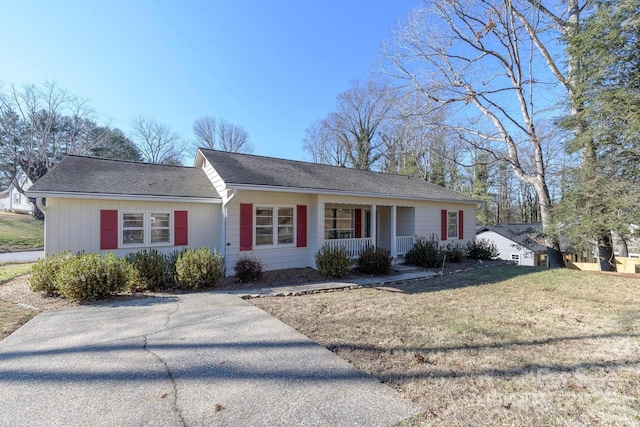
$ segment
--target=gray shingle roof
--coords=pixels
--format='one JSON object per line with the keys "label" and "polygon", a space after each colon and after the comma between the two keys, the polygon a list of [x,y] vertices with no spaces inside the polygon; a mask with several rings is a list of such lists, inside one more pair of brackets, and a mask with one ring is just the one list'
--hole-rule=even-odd
{"label": "gray shingle roof", "polygon": [[533,239],[541,239],[537,237],[542,231],[542,225],[539,223],[525,223],[521,224],[501,224],[490,226],[485,226],[479,227],[476,231],[476,235],[478,236],[486,231],[492,231],[507,238],[520,245],[534,252],[544,252],[547,250],[546,246],[542,245]]}
{"label": "gray shingle roof", "polygon": [[220,198],[213,186],[202,169],[198,168],[144,163],[69,155],[64,158],[51,170],[41,178],[29,189],[28,193],[75,193],[178,197],[191,198]]}
{"label": "gray shingle roof", "polygon": [[394,197],[434,200],[449,200],[467,203],[476,203],[473,199],[465,195],[425,181],[419,178],[385,173],[368,171],[283,159],[244,154],[239,154],[200,148],[202,153],[228,186],[239,185],[251,185],[273,187],[294,188],[334,192],[346,192]]}

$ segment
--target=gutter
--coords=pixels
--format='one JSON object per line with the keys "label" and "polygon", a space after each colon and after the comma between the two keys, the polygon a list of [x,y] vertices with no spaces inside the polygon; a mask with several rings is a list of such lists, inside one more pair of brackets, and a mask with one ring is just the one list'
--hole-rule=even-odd
{"label": "gutter", "polygon": [[28,190],[27,193],[28,197],[43,198],[41,197],[60,198],[65,198],[113,200],[157,201],[179,202],[196,203],[208,203],[215,204],[223,202],[220,199],[214,198],[189,197],[181,196],[144,195],[124,194],[102,193],[85,193],[63,192],[55,192],[33,191]]}
{"label": "gutter", "polygon": [[36,205],[43,214],[46,214],[46,207],[43,203],[43,197],[38,196],[38,197],[35,198],[36,204]]}
{"label": "gutter", "polygon": [[227,255],[227,218],[228,204],[236,197],[238,189],[233,189],[231,195],[224,198],[222,204],[222,213],[221,224],[222,222],[221,231],[221,251],[224,258],[225,266],[226,271]]}
{"label": "gutter", "polygon": [[464,200],[449,198],[429,198],[421,196],[401,195],[350,191],[330,190],[314,188],[292,187],[283,187],[262,185],[250,184],[234,184],[236,189],[258,191],[289,192],[294,193],[313,194],[350,196],[357,197],[367,197],[383,199],[418,200],[432,202],[441,202],[467,204],[471,204],[476,205],[483,200],[469,199]]}

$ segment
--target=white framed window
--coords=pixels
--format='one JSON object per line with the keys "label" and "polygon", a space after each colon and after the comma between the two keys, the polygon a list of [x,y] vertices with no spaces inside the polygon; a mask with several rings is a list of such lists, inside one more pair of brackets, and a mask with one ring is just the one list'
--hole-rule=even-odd
{"label": "white framed window", "polygon": [[354,209],[334,208],[325,208],[325,240],[338,239],[346,239],[355,237],[355,222]]}
{"label": "white framed window", "polygon": [[511,256],[511,261],[517,265],[520,265],[520,254],[512,253]]}
{"label": "white framed window", "polygon": [[255,243],[256,247],[263,246],[286,245],[294,245],[294,235],[295,221],[294,214],[295,210],[293,206],[255,206]]}
{"label": "white framed window", "polygon": [[120,214],[120,231],[119,236],[120,240],[119,245],[123,247],[132,246],[154,246],[171,245],[173,240],[172,229],[173,215],[169,212],[145,211],[122,211]]}
{"label": "white framed window", "polygon": [[454,211],[447,211],[447,236],[450,238],[458,238],[458,212]]}
{"label": "white framed window", "polygon": [[15,192],[14,195],[14,203],[15,205],[19,205],[21,202],[21,193],[17,192]]}

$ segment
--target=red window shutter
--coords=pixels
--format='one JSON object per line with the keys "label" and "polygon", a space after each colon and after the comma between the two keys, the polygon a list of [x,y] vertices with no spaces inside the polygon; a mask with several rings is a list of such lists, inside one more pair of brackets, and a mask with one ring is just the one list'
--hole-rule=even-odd
{"label": "red window shutter", "polygon": [[460,240],[464,239],[464,217],[463,215],[464,213],[461,209],[458,213],[458,235]]}
{"label": "red window shutter", "polygon": [[188,245],[188,211],[174,211],[174,245],[179,246]]}
{"label": "red window shutter", "polygon": [[253,238],[253,204],[240,204],[240,250],[243,251],[252,250]]}
{"label": "red window shutter", "polygon": [[307,247],[307,205],[297,205],[296,220],[296,247]]}
{"label": "red window shutter", "polygon": [[362,236],[362,210],[360,209],[355,209],[354,216],[355,214],[354,225],[355,230],[354,237],[357,238],[361,238]]}
{"label": "red window shutter", "polygon": [[447,210],[441,210],[441,240],[447,240]]}
{"label": "red window shutter", "polygon": [[104,250],[111,249],[118,249],[118,210],[100,210],[100,249]]}

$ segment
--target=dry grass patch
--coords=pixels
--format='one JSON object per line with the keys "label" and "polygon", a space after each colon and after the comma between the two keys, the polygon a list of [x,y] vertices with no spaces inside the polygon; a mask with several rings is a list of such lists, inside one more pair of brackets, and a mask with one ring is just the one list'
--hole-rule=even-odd
{"label": "dry grass patch", "polygon": [[568,270],[548,270],[507,266],[471,271],[393,287],[307,295],[299,297],[255,299],[252,303],[268,311],[361,369],[370,373],[425,407],[425,415],[405,425],[640,425],[640,280]]}

